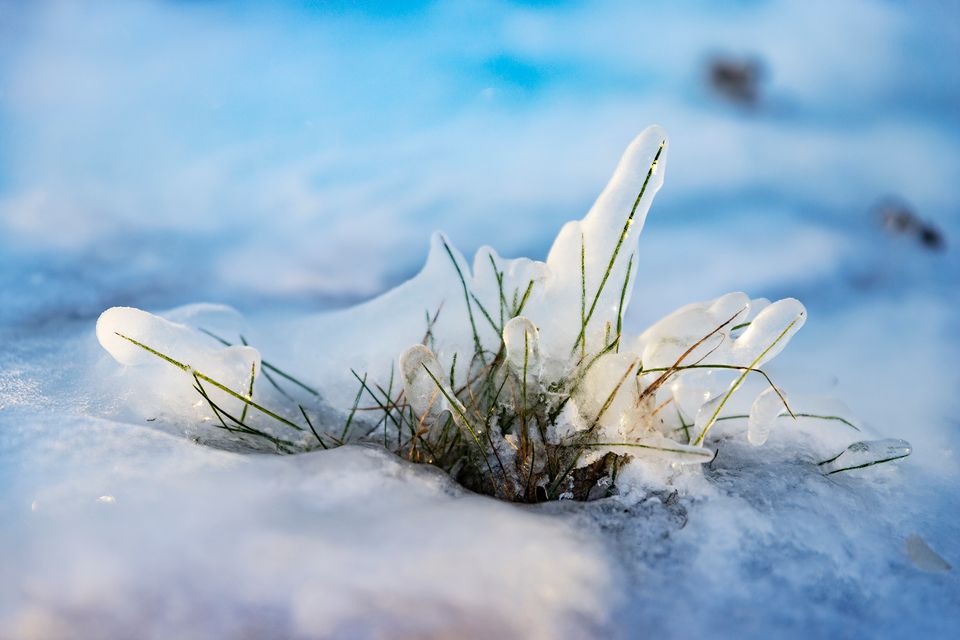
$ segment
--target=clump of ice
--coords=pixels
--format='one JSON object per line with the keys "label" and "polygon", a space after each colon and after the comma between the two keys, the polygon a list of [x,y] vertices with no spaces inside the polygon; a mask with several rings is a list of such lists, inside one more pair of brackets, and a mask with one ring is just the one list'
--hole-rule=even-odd
{"label": "clump of ice", "polygon": [[[139,401],[152,403],[152,411],[163,411],[196,420],[204,415],[197,412],[197,396],[191,384],[183,384],[196,372],[212,372],[220,383],[242,395],[246,394],[251,378],[255,379],[260,374],[261,360],[259,352],[253,347],[241,345],[225,346],[194,328],[138,309],[127,307],[114,307],[104,312],[97,321],[96,332],[100,344],[120,363],[136,371]],[[242,413],[243,402],[213,386],[207,391],[218,405],[231,412]],[[165,360],[143,347],[160,349],[169,360]],[[211,321],[209,313],[204,316]]]}
{"label": "clump of ice", "polygon": [[[652,126],[631,142],[606,188],[583,219],[564,224],[544,261],[502,258],[489,246],[479,249],[471,266],[442,234],[434,234],[426,265],[414,279],[357,308],[307,319],[285,332],[293,343],[287,349],[314,353],[313,361],[301,373],[331,407],[353,418],[360,397],[380,407],[384,415],[361,433],[403,452],[405,437],[413,460],[418,438],[431,450],[429,438],[447,438],[443,425],[451,420],[481,450],[464,456],[492,473],[496,463],[502,483],[521,490],[524,476],[532,477],[550,463],[550,447],[573,447],[572,469],[586,468],[612,452],[621,459],[657,459],[666,464],[711,461],[709,433],[719,422],[739,418],[733,411],[750,377],[762,375],[761,368],[780,353],[806,321],[806,311],[799,301],[755,299],[738,292],[684,306],[635,336],[621,327],[636,279],[656,276],[637,272],[637,242],[653,198],[662,185],[669,151],[666,133]],[[198,330],[135,309],[110,309],[98,321],[99,342],[120,362],[143,371],[137,377],[169,414],[186,419],[224,420],[198,399],[183,377],[201,374],[236,392],[232,398],[218,397],[236,412],[243,410],[241,396],[282,400],[259,378],[259,353],[246,346],[230,346]],[[783,392],[769,384],[758,392],[753,386],[746,433],[751,444],[762,445],[781,413],[796,418]],[[298,428],[306,433],[310,416],[299,406]],[[495,388],[500,390],[481,407],[474,398]],[[536,413],[539,433],[527,422]],[[319,429],[331,434],[332,425],[320,424]],[[252,421],[270,418],[261,411]]]}
{"label": "clump of ice", "polygon": [[524,316],[517,316],[506,323],[503,334],[504,347],[506,354],[506,360],[514,374],[535,384],[539,384],[542,372],[542,363],[540,350],[539,331],[534,323]]}
{"label": "clump of ice", "polygon": [[399,364],[406,394],[406,399],[415,414],[434,423],[449,406],[446,396],[451,395],[446,386],[436,382],[444,379],[445,375],[433,353],[423,345],[417,345],[407,350],[400,357]]}
{"label": "clump of ice", "polygon": [[747,432],[750,443],[759,446],[764,444],[769,436],[770,431],[776,419],[786,411],[787,407],[779,390],[771,387],[760,394],[754,402],[751,408],[748,421]]}

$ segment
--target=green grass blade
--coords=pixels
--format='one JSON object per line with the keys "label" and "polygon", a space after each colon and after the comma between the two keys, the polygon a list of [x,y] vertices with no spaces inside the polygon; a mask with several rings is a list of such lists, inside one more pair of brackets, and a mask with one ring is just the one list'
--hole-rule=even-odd
{"label": "green grass blade", "polygon": [[636,211],[642,199],[651,178],[655,171],[659,159],[666,144],[665,140],[661,142],[650,166],[640,191],[626,220],[595,295],[584,320],[581,333],[577,338],[574,347],[584,338],[587,325],[592,317],[621,248],[633,223]]}
{"label": "green grass blade", "polygon": [[115,331],[115,334],[124,339],[184,371],[192,374],[263,414],[281,423],[298,431],[304,431],[304,428],[251,400],[246,399],[243,395],[239,394],[216,380],[200,372],[193,369],[188,365],[180,362],[134,339]]}
{"label": "green grass blade", "polygon": [[[249,384],[248,386],[247,397],[248,400],[252,400],[253,396],[253,390],[254,386],[256,369],[255,367],[255,363],[251,363],[251,372]],[[241,421],[245,421],[249,405],[244,404],[241,415]]]}
{"label": "green grass blade", "polygon": [[481,361],[485,363],[485,358],[476,325],[472,308],[471,299],[471,294],[459,265],[445,239],[442,239],[443,246],[455,269],[462,287],[467,308],[469,321],[471,326],[476,354],[480,357]]}
{"label": "green grass blade", "polygon": [[621,290],[617,313],[616,336],[616,350],[618,353],[622,334],[622,324],[625,300],[628,288],[634,257],[632,252],[629,258],[624,281]]}
{"label": "green grass blade", "polygon": [[756,366],[770,350],[784,338],[792,327],[798,322],[802,316],[799,316],[787,325],[787,326],[779,335],[743,372],[731,387],[718,405],[711,417],[693,444],[700,445],[703,441],[707,433],[714,423],[723,407],[732,395],[739,387],[747,375],[750,371],[756,369]]}
{"label": "green grass blade", "polygon": [[328,449],[327,445],[324,442],[320,435],[316,430],[305,409],[302,404],[298,404],[298,407],[304,419],[308,425],[310,430],[316,438],[323,449]]}
{"label": "green grass blade", "polygon": [[359,389],[355,397],[354,403],[348,416],[341,434],[340,440],[346,443],[349,430],[351,426],[357,410],[366,382],[366,373],[365,373]]}

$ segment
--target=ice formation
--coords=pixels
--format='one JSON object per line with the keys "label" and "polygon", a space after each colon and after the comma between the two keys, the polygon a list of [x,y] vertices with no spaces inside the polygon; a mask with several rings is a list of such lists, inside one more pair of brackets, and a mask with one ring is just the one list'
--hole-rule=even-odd
{"label": "ice formation", "polygon": [[[649,127],[629,145],[609,183],[584,218],[563,225],[545,261],[502,258],[489,246],[479,249],[471,266],[441,233],[434,234],[426,265],[416,277],[369,303],[305,323],[292,334],[307,348],[318,350],[310,386],[297,383],[349,417],[343,430],[320,423],[321,437],[302,404],[281,415],[251,401],[252,396],[281,400],[259,380],[259,353],[247,346],[223,346],[240,338],[228,327],[229,341],[202,326],[202,318],[194,318],[193,329],[134,309],[110,309],[101,316],[96,331],[101,344],[117,361],[142,370],[143,388],[172,415],[196,418],[198,412],[245,435],[277,434],[277,424],[252,427],[270,419],[300,431],[281,440],[288,447],[312,448],[359,438],[378,440],[407,458],[435,463],[473,487],[510,499],[536,500],[571,495],[582,498],[595,495],[594,483],[612,484],[620,465],[639,458],[661,463],[703,463],[713,459],[707,435],[718,421],[733,418],[734,395],[751,376],[764,376],[768,384],[754,400],[747,419],[747,436],[752,444],[762,445],[780,414],[794,414],[783,392],[759,369],[784,349],[806,320],[804,305],[792,298],[772,302],[735,293],[681,307],[635,337],[625,332],[622,325],[636,279],[656,276],[636,271],[637,242],[652,200],[662,184],[668,155],[667,135],[658,127]],[[194,376],[196,392],[212,384],[220,402],[170,392],[172,377]],[[355,414],[362,397],[382,412],[373,423]],[[343,379],[361,385],[358,394],[344,392]]]}
{"label": "ice formation", "polygon": [[852,443],[848,447],[835,457],[819,463],[827,475],[843,471],[860,469],[909,456],[912,450],[910,444],[904,440],[892,438],[872,441],[860,441]]}
{"label": "ice formation", "polygon": [[[97,323],[96,332],[99,342],[119,363],[141,370],[140,377],[151,381],[150,388],[160,395],[161,406],[195,405],[196,396],[188,385],[184,388],[182,375],[171,369],[170,364],[188,376],[211,371],[217,382],[241,395],[247,395],[250,381],[259,374],[261,365],[260,353],[252,347],[211,345],[209,337],[184,324],[129,307],[115,307],[103,312]],[[243,413],[244,402],[213,386],[209,393],[218,404],[230,412]],[[168,359],[165,360],[149,350],[155,344]]]}

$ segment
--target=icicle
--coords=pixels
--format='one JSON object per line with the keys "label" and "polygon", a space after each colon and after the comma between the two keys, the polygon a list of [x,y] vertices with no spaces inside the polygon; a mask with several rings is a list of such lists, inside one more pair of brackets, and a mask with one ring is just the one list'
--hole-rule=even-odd
{"label": "icicle", "polygon": [[694,423],[694,428],[691,434],[694,442],[714,422],[716,412],[724,400],[726,394],[719,394],[703,404],[698,411]]}
{"label": "icicle", "polygon": [[433,422],[444,410],[448,409],[448,403],[438,384],[430,377],[431,373],[437,381],[444,381],[444,374],[439,362],[431,350],[424,345],[418,344],[409,348],[400,356],[399,364],[404,386],[404,394],[414,413],[418,419]]}
{"label": "icicle", "polygon": [[509,321],[504,328],[503,336],[506,352],[506,360],[514,374],[521,380],[526,379],[528,386],[539,382],[542,370],[539,336],[539,331],[532,321],[523,316],[517,316]]}
{"label": "icicle", "polygon": [[736,339],[732,348],[730,362],[744,366],[761,367],[781,352],[805,322],[807,313],[803,305],[795,299],[787,298],[766,306],[750,323],[741,336]]}
{"label": "icicle", "polygon": [[777,389],[771,387],[761,392],[752,405],[749,416],[747,428],[748,441],[755,446],[761,446],[766,442],[773,424],[778,416],[785,412],[786,407]]}

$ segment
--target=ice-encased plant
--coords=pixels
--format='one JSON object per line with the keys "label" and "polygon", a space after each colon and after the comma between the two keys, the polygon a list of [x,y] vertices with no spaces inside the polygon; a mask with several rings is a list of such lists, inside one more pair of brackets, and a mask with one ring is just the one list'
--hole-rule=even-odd
{"label": "ice-encased plant", "polygon": [[[313,377],[321,381],[351,373],[360,387],[349,403],[342,394],[324,400],[347,417],[339,424],[318,416],[318,387],[337,395],[338,384],[311,386],[268,363],[250,346],[231,346],[232,340],[183,311],[169,320],[129,308],[110,308],[97,323],[99,342],[122,364],[165,365],[163,375],[178,369],[192,377],[192,390],[185,396],[168,381],[149,384],[170,415],[210,421],[240,440],[267,443],[278,452],[294,452],[355,442],[377,442],[409,460],[440,466],[467,487],[508,500],[590,499],[610,494],[623,464],[699,464],[714,459],[708,437],[716,422],[734,417],[746,420],[748,441],[760,446],[780,415],[796,416],[783,391],[776,387],[761,367],[781,352],[807,319],[803,305],[792,298],[771,303],[736,292],[681,308],[634,337],[623,330],[623,319],[637,278],[655,278],[657,273],[638,273],[636,254],[639,235],[653,198],[661,186],[669,148],[664,131],[651,126],[629,145],[611,180],[586,216],[563,226],[544,262],[503,258],[487,246],[477,251],[472,268],[442,234],[434,234],[426,266],[415,278],[375,300],[301,328],[299,339],[338,355]],[[746,415],[732,416],[726,409],[750,375],[766,383]],[[345,325],[359,327],[353,342],[342,337]],[[307,406],[293,398],[298,393],[314,397]],[[815,416],[850,423],[840,416]],[[283,400],[286,409],[267,408]]]}

